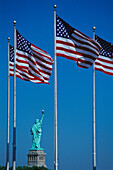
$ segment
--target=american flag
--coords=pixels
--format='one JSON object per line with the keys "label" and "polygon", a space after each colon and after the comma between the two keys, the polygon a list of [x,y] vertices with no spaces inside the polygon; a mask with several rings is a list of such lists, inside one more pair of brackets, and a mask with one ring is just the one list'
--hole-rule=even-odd
{"label": "american flag", "polygon": [[99,54],[100,47],[98,43],[89,37],[77,30],[72,27],[67,23],[59,17],[57,15],[56,18],[56,55],[58,56],[65,57],[65,58],[77,61],[77,65],[84,68],[89,68],[93,63]]}
{"label": "american flag", "polygon": [[101,48],[99,56],[95,61],[95,70],[101,71],[107,74],[112,75],[113,75],[113,44],[110,43],[102,39],[96,35],[95,37],[96,41],[100,44]]}
{"label": "american flag", "polygon": [[[32,44],[28,41],[17,31],[16,32],[16,77],[18,77],[22,79],[23,80],[30,81],[36,83],[47,83],[49,82],[49,78],[52,72],[52,68],[53,60],[50,56],[46,51],[42,50],[34,45]],[[14,49],[11,45],[10,47],[10,75],[13,76],[14,76]]]}

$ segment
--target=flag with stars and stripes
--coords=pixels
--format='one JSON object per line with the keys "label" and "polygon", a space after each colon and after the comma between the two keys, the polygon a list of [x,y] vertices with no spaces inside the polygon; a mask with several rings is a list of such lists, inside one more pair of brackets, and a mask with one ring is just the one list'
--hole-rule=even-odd
{"label": "flag with stars and stripes", "polygon": [[10,59],[9,60],[9,70],[10,76],[14,76],[14,47],[10,45],[9,48]]}
{"label": "flag with stars and stripes", "polygon": [[59,56],[76,61],[78,66],[85,68],[89,68],[93,63],[98,56],[99,55],[100,45],[95,41],[89,37],[77,30],[72,27],[67,23],[59,17],[57,15],[56,17],[56,55]]}
{"label": "flag with stars and stripes", "polygon": [[113,75],[113,44],[110,43],[102,39],[96,35],[95,37],[96,41],[100,44],[101,48],[99,56],[95,61],[95,70],[101,71],[107,74],[112,75]]}
{"label": "flag with stars and stripes", "polygon": [[[52,68],[53,60],[50,56],[46,51],[42,50],[36,46],[32,44],[28,41],[17,31],[16,32],[16,77],[18,77],[22,79],[23,80],[30,81],[36,83],[47,83],[49,82],[49,78],[52,72]],[[10,67],[10,75],[14,76],[14,67],[13,69],[14,61],[14,49],[11,45],[10,48],[10,63],[12,67]]]}

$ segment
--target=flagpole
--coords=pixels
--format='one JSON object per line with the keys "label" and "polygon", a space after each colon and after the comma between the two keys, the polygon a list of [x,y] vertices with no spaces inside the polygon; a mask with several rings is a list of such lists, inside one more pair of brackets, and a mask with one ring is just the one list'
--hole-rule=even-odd
{"label": "flagpole", "polygon": [[54,170],[58,170],[58,127],[57,112],[57,66],[56,51],[56,7],[58,6],[54,5]]}
{"label": "flagpole", "polygon": [[9,66],[9,62],[10,58],[9,60],[10,56],[10,37],[8,37],[8,98],[7,103],[8,101],[7,106],[7,146],[6,161],[6,170],[9,170],[9,129],[10,115],[10,79]]}
{"label": "flagpole", "polygon": [[16,21],[13,21],[14,27],[14,108],[13,123],[13,170],[16,170],[16,28],[15,24],[16,26]]}
{"label": "flagpole", "polygon": [[[95,111],[95,66],[93,63],[93,170],[96,170],[96,126]],[[93,27],[93,38],[95,41],[95,31],[96,27]]]}

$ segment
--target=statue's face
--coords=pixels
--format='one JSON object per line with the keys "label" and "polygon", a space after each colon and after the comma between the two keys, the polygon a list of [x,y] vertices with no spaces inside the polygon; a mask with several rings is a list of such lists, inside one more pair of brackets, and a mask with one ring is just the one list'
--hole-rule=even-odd
{"label": "statue's face", "polygon": [[37,120],[34,122],[38,123],[39,121],[39,119],[35,119]]}

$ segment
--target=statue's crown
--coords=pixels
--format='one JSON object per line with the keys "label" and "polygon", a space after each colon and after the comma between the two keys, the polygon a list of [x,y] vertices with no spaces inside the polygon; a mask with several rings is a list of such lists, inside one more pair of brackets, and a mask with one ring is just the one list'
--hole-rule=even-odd
{"label": "statue's crown", "polygon": [[39,121],[39,119],[37,119],[36,118],[35,123],[38,123]]}

